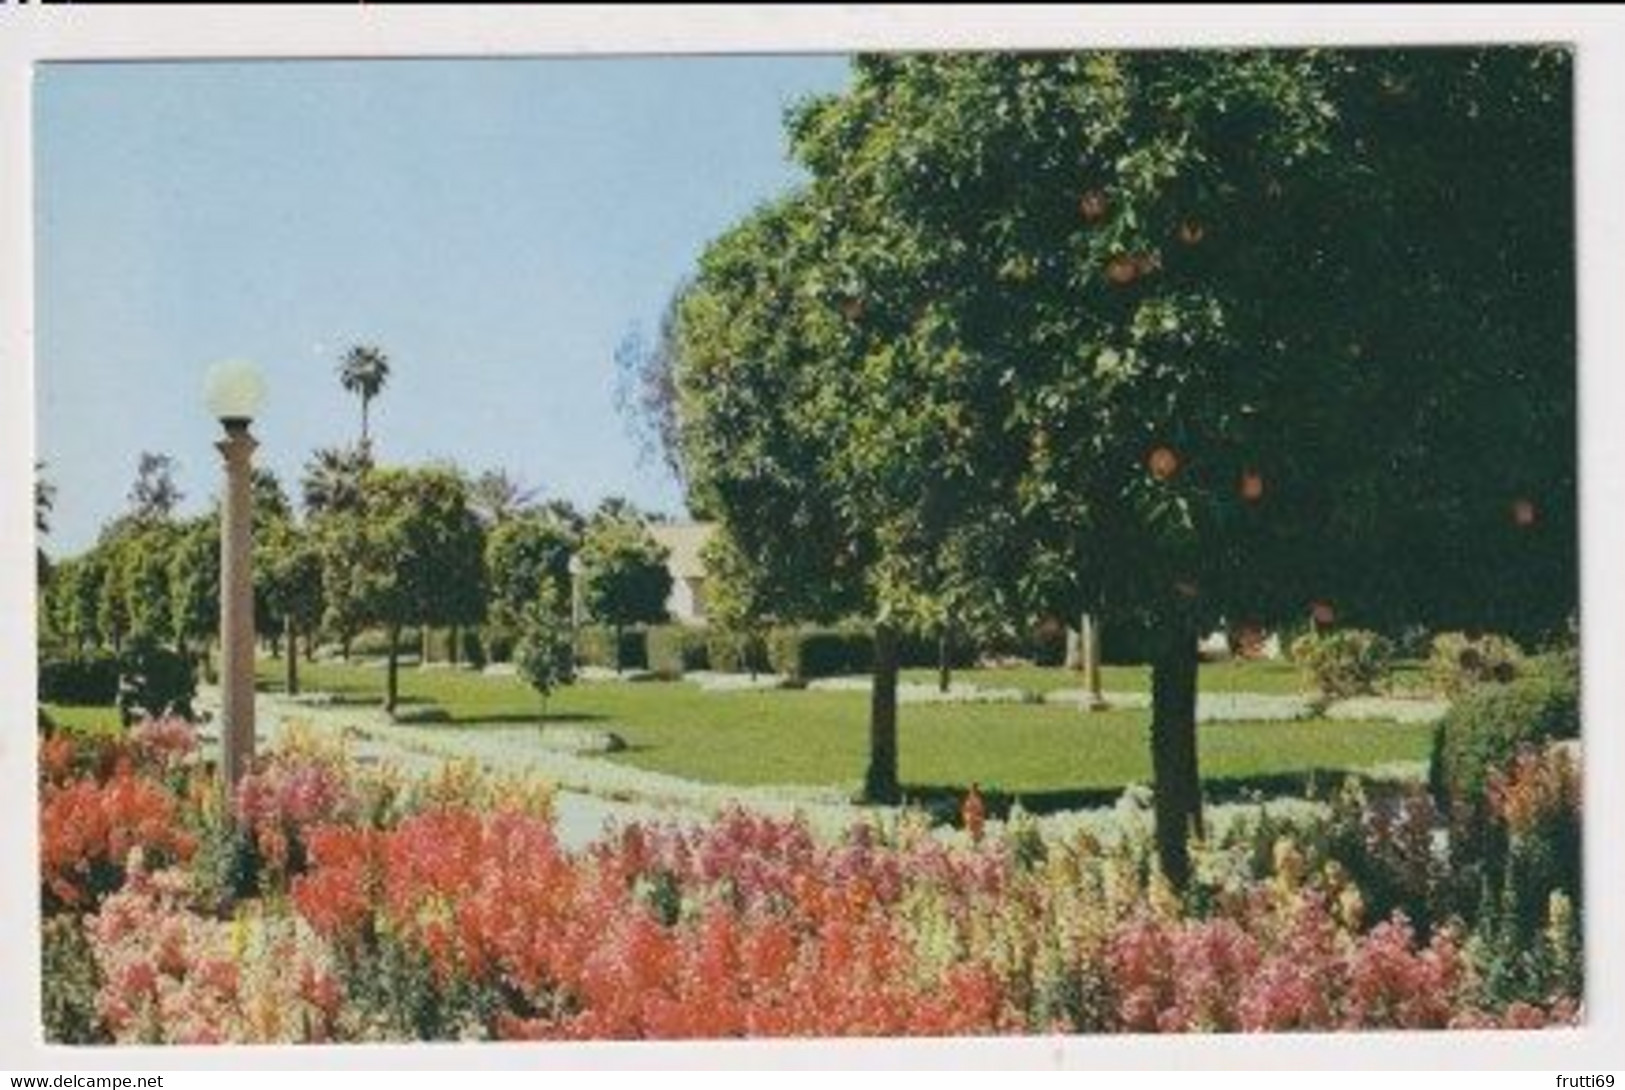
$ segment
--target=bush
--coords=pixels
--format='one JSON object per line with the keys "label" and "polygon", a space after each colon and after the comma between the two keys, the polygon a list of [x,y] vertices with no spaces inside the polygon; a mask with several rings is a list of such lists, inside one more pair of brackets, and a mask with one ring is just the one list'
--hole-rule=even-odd
{"label": "bush", "polygon": [[764,673],[772,670],[768,658],[766,641],[759,633],[738,631],[714,627],[705,630],[706,656],[711,670],[723,673]]}
{"label": "bush", "polygon": [[688,671],[708,669],[709,665],[707,637],[705,630],[681,625],[663,625],[650,628],[647,633],[646,648],[649,668],[661,677],[680,678]]}
{"label": "bush", "polygon": [[1291,659],[1300,666],[1307,684],[1329,700],[1372,693],[1390,677],[1394,650],[1385,637],[1367,630],[1349,629],[1326,634],[1305,634],[1291,644]]}
{"label": "bush", "polygon": [[628,628],[621,632],[617,656],[615,633],[609,626],[591,625],[580,628],[577,643],[579,659],[583,665],[618,670],[648,668],[647,630],[641,628]]}
{"label": "bush", "polygon": [[129,642],[120,660],[120,675],[117,691],[117,703],[123,720],[127,725],[142,717],[160,718],[175,715],[188,719],[193,719],[192,700],[196,692],[196,677],[193,663],[189,658],[146,637],[138,637]]}
{"label": "bush", "polygon": [[873,636],[868,630],[854,628],[804,627],[800,628],[781,627],[771,630],[768,639],[768,659],[772,669],[795,683],[820,678],[867,673],[873,668]]}
{"label": "bush", "polygon": [[41,702],[74,705],[113,705],[118,697],[119,662],[117,657],[108,652],[92,652],[88,654],[44,659],[39,664],[38,697]]}
{"label": "bush", "polygon": [[1510,684],[1485,686],[1469,693],[1447,713],[1436,728],[1429,780],[1439,804],[1460,815],[1481,812],[1491,772],[1507,766],[1524,746],[1539,746],[1549,741],[1578,738],[1580,729],[1579,685],[1577,676],[1555,659]]}
{"label": "bush", "polygon": [[1049,618],[1039,624],[1031,633],[1027,642],[1027,653],[1035,665],[1043,667],[1061,666],[1065,660],[1067,640],[1067,626],[1059,620]]}
{"label": "bush", "polygon": [[1428,665],[1429,675],[1440,692],[1453,699],[1484,684],[1510,682],[1522,673],[1524,661],[1523,653],[1516,643],[1505,637],[1489,634],[1473,638],[1461,632],[1448,632],[1437,635],[1432,642]]}

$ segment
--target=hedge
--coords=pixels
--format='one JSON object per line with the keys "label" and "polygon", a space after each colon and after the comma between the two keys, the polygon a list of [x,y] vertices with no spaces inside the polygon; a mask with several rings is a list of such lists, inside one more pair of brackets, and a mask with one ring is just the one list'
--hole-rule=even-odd
{"label": "hedge", "polygon": [[621,632],[619,654],[615,654],[615,633],[612,627],[600,625],[590,625],[581,627],[578,637],[578,657],[582,665],[610,669],[647,669],[648,663],[647,630],[640,627],[627,628]]}
{"label": "hedge", "polygon": [[773,671],[796,683],[819,678],[869,673],[873,664],[873,635],[868,630],[851,627],[779,627],[770,631],[767,642],[768,661]]}
{"label": "hedge", "polygon": [[649,628],[646,638],[646,654],[649,668],[660,677],[679,678],[689,671],[709,669],[707,633],[702,629],[680,625],[662,625]]}
{"label": "hedge", "polygon": [[38,698],[41,702],[74,705],[113,705],[118,695],[120,668],[119,658],[111,653],[98,651],[80,655],[46,659],[39,662]]}
{"label": "hedge", "polygon": [[711,670],[726,673],[767,673],[773,670],[768,657],[766,640],[760,634],[746,633],[720,628],[711,628],[704,631],[706,655]]}

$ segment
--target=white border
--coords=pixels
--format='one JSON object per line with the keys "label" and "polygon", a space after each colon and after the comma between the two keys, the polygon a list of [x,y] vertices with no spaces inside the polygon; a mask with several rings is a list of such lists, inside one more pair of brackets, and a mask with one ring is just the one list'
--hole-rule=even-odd
{"label": "white border", "polygon": [[[1625,427],[1618,426],[1625,345],[1618,316],[1625,284],[1625,19],[1618,10],[1565,7],[1226,8],[1034,7],[907,8],[882,5],[787,7],[356,8],[227,6],[180,9],[7,7],[0,32],[0,406],[0,706],[0,1032],[0,1066],[52,1071],[415,1067],[427,1069],[558,1067],[861,1067],[1362,1068],[1519,1068],[1571,1072],[1625,1067],[1625,930],[1617,845],[1625,820],[1612,780],[1621,772],[1620,712],[1625,706],[1625,544],[1620,466],[1625,464]],[[863,49],[1448,43],[1564,40],[1578,44],[1582,393],[1582,534],[1585,616],[1589,1013],[1583,1030],[1535,1034],[1385,1034],[1240,1038],[1048,1038],[944,1043],[927,1041],[529,1046],[159,1049],[72,1049],[38,1045],[35,811],[32,740],[32,228],[30,80],[35,61],[199,57],[321,57],[627,54],[674,52],[849,52]]]}

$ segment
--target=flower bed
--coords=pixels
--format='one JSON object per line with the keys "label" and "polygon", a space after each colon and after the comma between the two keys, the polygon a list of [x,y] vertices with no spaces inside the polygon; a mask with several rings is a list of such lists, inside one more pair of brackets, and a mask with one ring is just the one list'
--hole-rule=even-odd
{"label": "flower bed", "polygon": [[[42,887],[47,913],[47,1004],[54,1039],[150,1042],[651,1038],[1394,1029],[1547,1025],[1579,1018],[1579,915],[1564,888],[1525,890],[1516,904],[1548,904],[1539,937],[1518,933],[1519,973],[1505,975],[1504,919],[1489,928],[1451,898],[1448,843],[1438,844],[1426,797],[1372,801],[1347,792],[1324,819],[1240,822],[1197,850],[1197,879],[1181,894],[1157,877],[1145,836],[1045,838],[1028,822],[970,843],[937,834],[920,814],[855,823],[839,838],[818,838],[805,823],[732,810],[701,829],[639,823],[612,830],[583,852],[564,851],[554,834],[549,793],[523,781],[495,781],[462,764],[416,782],[296,737],[261,762],[238,791],[230,823],[217,810],[206,771],[187,759],[187,738],[169,726],[99,750],[56,738],[43,750]],[[1495,808],[1519,846],[1580,805],[1563,765],[1524,753],[1496,782]],[[1567,871],[1527,865],[1509,873],[1561,887]]]}

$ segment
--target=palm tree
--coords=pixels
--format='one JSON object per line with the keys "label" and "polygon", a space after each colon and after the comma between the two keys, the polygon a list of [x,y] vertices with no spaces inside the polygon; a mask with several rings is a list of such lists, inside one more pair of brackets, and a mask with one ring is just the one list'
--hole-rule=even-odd
{"label": "palm tree", "polygon": [[389,360],[380,348],[369,345],[358,345],[351,348],[342,359],[339,370],[340,379],[345,390],[360,397],[362,412],[361,445],[364,450],[370,447],[369,424],[369,402],[380,393],[389,376]]}

